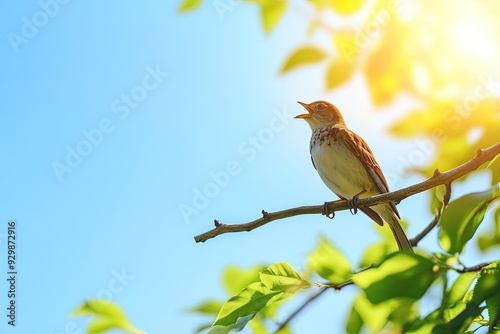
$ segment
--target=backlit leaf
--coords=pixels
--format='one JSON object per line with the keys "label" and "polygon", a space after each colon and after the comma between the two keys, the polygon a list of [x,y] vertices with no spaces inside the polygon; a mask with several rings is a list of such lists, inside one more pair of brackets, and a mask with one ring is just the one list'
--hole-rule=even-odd
{"label": "backlit leaf", "polygon": [[479,273],[479,277],[474,287],[471,302],[479,305],[484,301],[493,298],[500,298],[500,261],[491,264],[483,268]]}
{"label": "backlit leaf", "polygon": [[446,298],[446,304],[451,305],[461,300],[462,300],[472,284],[473,280],[477,277],[475,272],[464,273],[459,275],[458,277],[454,282],[451,288],[448,290]]}
{"label": "backlit leaf", "polygon": [[354,302],[353,307],[359,315],[363,322],[372,332],[376,333],[380,331],[387,321],[387,319],[391,312],[391,308],[389,303],[385,303],[375,304],[375,305],[368,300],[366,294],[360,293],[356,298]]}
{"label": "backlit leaf", "polygon": [[260,278],[262,283],[266,285],[270,290],[277,291],[289,292],[294,293],[297,289],[302,288],[306,288],[310,286],[310,283],[307,281],[302,279],[298,273],[288,264],[284,262],[279,262],[281,263],[274,264],[263,270],[260,274]]}
{"label": "backlit leaf", "polygon": [[500,196],[500,186],[496,186],[482,192],[472,193],[464,196],[451,202],[444,211],[440,221],[440,227],[439,235],[441,247],[450,254],[458,253],[462,252],[468,240],[472,238],[482,220],[488,207],[491,202]]}
{"label": "backlit leaf", "polygon": [[204,314],[217,314],[219,311],[224,302],[223,301],[215,300],[207,300],[188,310],[190,312],[194,312]]}
{"label": "backlit leaf", "polygon": [[279,21],[285,13],[288,6],[288,0],[273,0],[275,1],[270,1],[261,7],[261,15],[265,32],[270,33],[275,27]]}
{"label": "backlit leaf", "polygon": [[330,7],[335,11],[340,14],[346,15],[355,13],[361,9],[365,2],[365,0],[329,0],[328,2]]}
{"label": "backlit leaf", "polygon": [[280,73],[283,74],[302,66],[311,64],[319,62],[325,59],[327,55],[325,51],[315,46],[303,46],[292,52],[292,53],[281,68]]}
{"label": "backlit leaf", "polygon": [[223,286],[230,295],[235,295],[242,291],[244,288],[252,283],[260,281],[259,273],[267,267],[264,265],[256,265],[250,268],[246,269],[235,266],[230,265],[225,268],[222,277]]}
{"label": "backlit leaf", "polygon": [[[500,310],[500,298],[491,298],[486,300],[486,304],[488,312],[490,322],[489,327],[490,331],[493,332],[493,326],[495,325],[493,322],[494,319],[497,319],[498,313]],[[496,324],[497,327],[500,324]]]}
{"label": "backlit leaf", "polygon": [[92,316],[93,318],[89,323],[87,329],[87,333],[100,333],[112,329],[116,329],[126,331],[130,333],[141,334],[145,333],[137,329],[132,325],[125,314],[119,306],[111,301],[99,299],[93,299],[86,301],[77,307],[70,315],[74,317],[85,316]]}
{"label": "backlit leaf", "polygon": [[373,303],[380,303],[395,298],[408,298],[414,300],[419,299],[427,290],[437,276],[437,274],[434,269],[434,263],[430,260],[419,255],[401,252],[397,252],[390,255],[380,264],[368,270],[352,275],[352,280],[365,291],[368,300]]}
{"label": "backlit leaf", "polygon": [[360,49],[355,40],[356,34],[354,31],[347,30],[345,31],[341,31],[335,32],[334,36],[334,45],[340,56],[348,62],[351,63],[354,58],[360,53]]}
{"label": "backlit leaf", "polygon": [[246,319],[245,325],[258,312],[271,302],[279,299],[283,295],[283,291],[272,291],[261,282],[255,282],[248,286],[236,296],[230,298],[222,307],[213,325],[230,326],[236,324],[240,318]]}
{"label": "backlit leaf", "polygon": [[352,268],[347,258],[336,248],[326,240],[323,236],[319,241],[318,247],[313,251],[308,260],[308,266],[322,277],[335,284],[342,283],[350,277],[352,273]]}
{"label": "backlit leaf", "polygon": [[331,90],[345,83],[350,79],[352,75],[354,70],[353,63],[349,61],[342,57],[332,60],[327,68],[326,73],[326,86],[327,90]]}
{"label": "backlit leaf", "polygon": [[263,270],[260,274],[261,281],[252,283],[245,288],[238,294],[232,297],[222,306],[210,332],[208,333],[226,333],[225,330],[230,330],[241,329],[259,312],[269,305],[275,302],[289,297],[300,288],[310,287],[310,283],[302,279],[298,273],[287,263],[282,262],[270,266]]}
{"label": "backlit leaf", "polygon": [[[452,320],[444,324],[440,324],[434,327],[431,334],[437,334],[460,333],[464,333],[476,317],[479,316],[484,308],[479,307],[474,304],[468,304],[466,305],[462,303],[455,306],[464,310],[454,316]],[[451,310],[453,311],[453,307]]]}
{"label": "backlit leaf", "polygon": [[183,13],[191,11],[193,11],[196,9],[202,4],[203,0],[185,0],[179,5],[178,10],[179,13]]}
{"label": "backlit leaf", "polygon": [[488,231],[479,237],[478,241],[478,245],[481,250],[484,251],[491,247],[496,247],[500,245],[500,206],[498,206],[495,211],[494,216],[494,222],[495,224],[494,231]]}

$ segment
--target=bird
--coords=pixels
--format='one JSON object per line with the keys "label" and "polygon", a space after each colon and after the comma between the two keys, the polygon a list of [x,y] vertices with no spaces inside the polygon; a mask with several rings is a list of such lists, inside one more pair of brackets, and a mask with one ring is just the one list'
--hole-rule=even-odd
{"label": "bird", "polygon": [[[298,115],[293,118],[306,120],[312,131],[310,143],[310,151],[312,163],[325,185],[342,200],[348,200],[355,204],[359,198],[377,195],[389,192],[389,187],[381,169],[368,145],[362,138],[347,127],[342,115],[338,108],[330,102],[321,100],[310,103],[297,102],[306,109],[307,113]],[[382,226],[384,221],[388,223],[400,251],[413,252],[412,246],[399,222],[400,217],[394,202],[389,202],[359,209],[378,224]]]}

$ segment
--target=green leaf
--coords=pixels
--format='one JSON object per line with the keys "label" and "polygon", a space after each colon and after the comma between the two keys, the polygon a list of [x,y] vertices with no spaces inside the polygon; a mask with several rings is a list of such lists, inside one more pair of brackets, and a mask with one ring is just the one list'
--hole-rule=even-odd
{"label": "green leaf", "polygon": [[270,33],[274,28],[285,13],[288,6],[288,0],[244,0],[244,1],[256,4],[260,6],[260,9],[263,26],[265,33]]}
{"label": "green leaf", "polygon": [[244,288],[252,283],[260,281],[259,273],[267,267],[266,265],[256,265],[250,268],[246,269],[235,266],[227,266],[224,271],[222,275],[222,279],[223,285],[227,292],[231,295],[235,295],[242,291]]}
{"label": "green leaf", "polygon": [[203,0],[184,0],[179,6],[177,10],[179,13],[183,13],[196,10],[201,4],[202,4]]}
{"label": "green leaf", "polygon": [[349,63],[353,61],[357,56],[360,52],[360,50],[356,43],[355,39],[357,35],[357,32],[349,30],[343,30],[335,32],[333,36],[333,42],[335,47],[339,54],[345,61]]}
{"label": "green leaf", "polygon": [[215,327],[208,333],[225,333],[224,330],[232,329],[241,329],[259,312],[267,306],[278,301],[289,297],[300,288],[310,287],[310,283],[302,279],[294,269],[286,263],[282,262],[270,266],[262,271],[260,275],[261,282],[255,282],[246,287],[237,295],[229,299],[221,308],[213,325]]}
{"label": "green leaf", "polygon": [[327,55],[325,51],[315,46],[302,46],[294,51],[285,62],[280,71],[281,75],[299,67],[322,61]]}
{"label": "green leaf", "polygon": [[354,65],[344,58],[337,58],[330,62],[327,68],[326,73],[326,89],[331,90],[347,82],[351,77],[354,71]]}
{"label": "green leaf", "polygon": [[301,278],[299,274],[288,264],[284,262],[279,262],[281,263],[274,264],[263,270],[260,274],[260,278],[262,283],[272,291],[281,291],[289,293],[295,293],[298,289],[303,288],[308,288],[311,284],[307,281]]}
{"label": "green leaf", "polygon": [[274,1],[269,1],[261,7],[261,14],[264,30],[266,33],[270,33],[275,27],[286,11],[288,4],[288,0],[272,0]]}
{"label": "green leaf", "polygon": [[256,282],[251,284],[237,295],[229,299],[221,308],[213,325],[230,326],[238,323],[238,319],[247,319],[245,324],[254,317],[257,312],[258,312],[270,303],[278,300],[283,296],[284,292],[282,291],[273,291],[261,282]]}
{"label": "green leaf", "polygon": [[352,270],[351,266],[347,258],[325,238],[321,236],[318,246],[309,257],[308,262],[308,266],[323,278],[335,284],[338,284],[343,282],[351,276]]}
{"label": "green leaf", "polygon": [[479,277],[474,287],[471,302],[477,305],[481,304],[482,302],[492,298],[500,298],[500,261],[492,263],[484,268],[479,272]]}
{"label": "green leaf", "polygon": [[495,247],[499,245],[500,245],[500,206],[498,206],[495,211],[494,216],[495,223],[495,227],[493,232],[489,231],[486,232],[478,238],[478,247],[483,251],[484,251],[491,247]]}
{"label": "green leaf", "polygon": [[390,255],[380,264],[363,272],[352,275],[353,282],[364,290],[368,299],[374,304],[379,303],[395,298],[408,298],[414,300],[421,298],[435,279],[437,275],[434,269],[434,263],[430,260],[419,255],[399,252]]}
{"label": "green leaf", "polygon": [[462,300],[472,284],[473,280],[477,277],[475,272],[469,272],[467,273],[460,274],[453,284],[451,288],[447,292],[446,297],[446,301],[447,305],[451,305],[457,302]]}
{"label": "green leaf", "polygon": [[[491,298],[486,300],[486,306],[488,311],[489,319],[489,326],[490,332],[494,333],[493,332],[493,328],[495,325],[493,322],[496,318],[497,320],[498,313],[500,309],[500,298]],[[497,327],[499,325],[497,324],[496,324]]]}
{"label": "green leaf", "polygon": [[350,313],[349,314],[348,319],[346,325],[346,333],[360,333],[363,325],[363,321],[360,315],[354,306],[353,306]]}
{"label": "green leaf", "polygon": [[354,312],[352,315],[352,323],[348,323],[349,327],[346,327],[347,333],[360,333],[359,329],[364,325],[366,325],[372,333],[379,333],[386,323],[389,316],[393,308],[394,303],[388,302],[376,304],[372,304],[367,298],[365,293],[361,292],[355,299],[353,304],[352,311]]}
{"label": "green leaf", "polygon": [[[483,309],[473,304],[467,304],[464,310],[449,322],[442,324],[437,325],[432,329],[432,334],[437,334],[460,333],[464,333],[466,329],[470,326],[475,318],[480,315]],[[459,306],[462,307],[462,305]]]}
{"label": "green leaf", "polygon": [[223,301],[215,300],[207,300],[192,308],[187,310],[188,312],[192,312],[204,314],[217,314],[222,306],[224,302]]}
{"label": "green leaf", "polygon": [[343,15],[347,15],[352,14],[360,10],[363,6],[365,2],[365,0],[329,0],[328,2],[331,8],[338,13]]}
{"label": "green leaf", "polygon": [[443,204],[444,198],[446,194],[446,187],[443,185],[441,185],[432,189],[431,190],[431,197],[432,195],[430,209],[431,209],[431,213],[435,215],[441,210],[441,208]]}
{"label": "green leaf", "polygon": [[111,301],[99,299],[92,299],[84,302],[75,309],[70,315],[71,317],[88,316],[92,316],[95,318],[88,324],[87,333],[100,333],[112,329],[117,329],[130,332],[128,333],[144,333],[133,326],[130,322],[125,314],[119,306]]}
{"label": "green leaf", "polygon": [[500,156],[496,156],[487,166],[486,168],[491,170],[492,175],[491,184],[491,185],[495,185],[499,183],[500,183]]}
{"label": "green leaf", "polygon": [[384,326],[391,311],[391,309],[387,303],[381,303],[377,305],[372,304],[367,298],[365,294],[360,294],[356,299],[354,303],[354,307],[360,315],[364,322],[367,327],[371,329],[371,331],[375,333],[379,332]]}
{"label": "green leaf", "polygon": [[[375,243],[371,244],[364,250],[359,266],[361,268],[370,266],[376,263],[380,263],[382,259],[390,253],[391,246],[385,241]],[[393,239],[390,240],[393,242]],[[391,234],[391,238],[393,238],[392,236]]]}
{"label": "green leaf", "polygon": [[441,228],[439,234],[441,247],[450,254],[458,253],[462,252],[468,240],[472,238],[479,225],[483,219],[489,204],[494,200],[500,196],[500,186],[496,186],[482,192],[472,193],[459,198],[451,202],[444,211],[440,221]]}
{"label": "green leaf", "polygon": [[247,324],[255,315],[256,314],[251,314],[237,319],[235,323],[226,326],[222,325],[214,325],[207,334],[225,334],[236,331],[241,331]]}

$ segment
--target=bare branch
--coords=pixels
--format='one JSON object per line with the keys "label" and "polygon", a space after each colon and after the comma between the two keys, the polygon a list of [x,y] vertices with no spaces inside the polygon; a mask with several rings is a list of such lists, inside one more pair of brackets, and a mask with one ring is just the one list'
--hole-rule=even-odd
{"label": "bare branch", "polygon": [[465,267],[465,266],[461,269],[454,269],[459,273],[475,272],[479,271],[483,268],[491,264],[492,263],[483,263],[470,267]]}
{"label": "bare branch", "polygon": [[434,218],[428,226],[420,233],[415,237],[410,240],[410,242],[413,247],[417,246],[420,241],[436,226],[439,221],[444,210],[448,205],[451,195],[451,183],[445,183],[446,188],[446,192],[443,199],[443,202],[438,212],[435,216]]}
{"label": "bare branch", "polygon": [[[290,322],[294,318],[308,305],[313,301],[319,297],[326,291],[329,289],[334,289],[336,292],[339,291],[346,286],[354,284],[352,280],[348,280],[339,284],[329,284],[325,287],[322,287],[320,291],[315,294],[311,295],[303,304],[287,317],[274,332],[275,334],[287,326]],[[361,270],[363,271],[367,269]]]}
{"label": "bare branch", "polygon": [[[461,165],[453,169],[446,172],[435,171],[434,175],[430,178],[424,181],[399,190],[358,200],[356,205],[358,208],[367,207],[391,201],[399,202],[408,197],[443,184],[450,184],[455,180],[475,170],[483,164],[493,159],[500,154],[500,142],[488,148],[477,151],[476,157]],[[276,212],[267,212],[263,210],[263,217],[248,223],[240,224],[224,224],[215,219],[216,228],[194,237],[196,242],[204,242],[221,234],[246,231],[250,231],[266,224],[272,221],[299,215],[310,214],[321,214],[326,205],[327,212],[332,212],[350,209],[354,207],[347,201],[326,202],[325,205],[309,206],[299,207]]]}
{"label": "bare branch", "polygon": [[326,288],[322,288],[315,294],[314,294],[308,299],[298,308],[285,319],[274,332],[276,334],[287,326],[291,320],[292,320],[308,305],[313,301],[319,297],[326,291],[329,289],[325,287]]}

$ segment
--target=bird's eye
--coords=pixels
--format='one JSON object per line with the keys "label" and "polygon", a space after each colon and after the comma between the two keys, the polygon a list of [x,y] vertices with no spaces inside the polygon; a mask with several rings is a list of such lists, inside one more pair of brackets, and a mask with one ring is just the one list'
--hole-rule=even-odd
{"label": "bird's eye", "polygon": [[316,110],[321,111],[323,111],[325,108],[325,104],[323,103],[318,103],[316,106]]}

